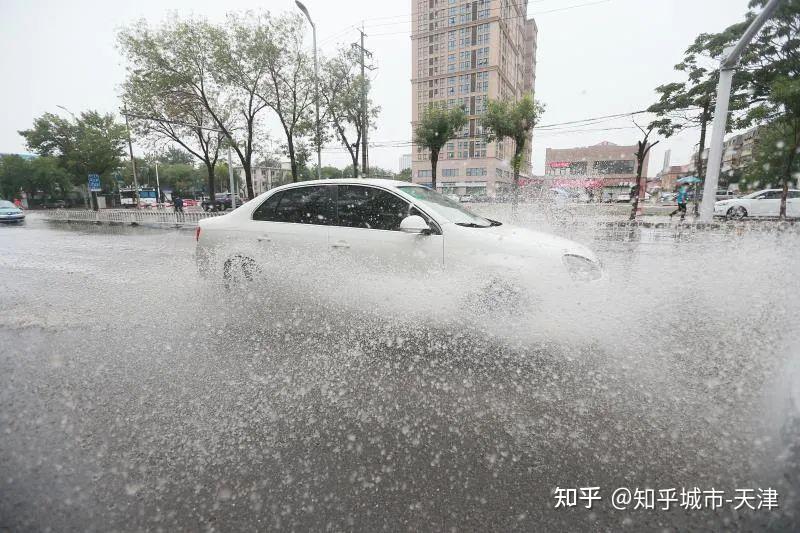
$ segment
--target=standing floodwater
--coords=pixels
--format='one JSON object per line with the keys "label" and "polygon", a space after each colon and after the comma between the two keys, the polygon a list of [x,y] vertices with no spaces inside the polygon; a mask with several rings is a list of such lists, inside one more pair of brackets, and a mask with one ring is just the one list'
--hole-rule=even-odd
{"label": "standing floodwater", "polygon": [[[0,526],[13,530],[254,530],[539,530],[660,529],[791,530],[798,529],[798,302],[795,288],[800,238],[794,231],[671,239],[637,238],[572,226],[560,229],[597,249],[609,276],[605,284],[556,308],[506,313],[392,314],[404,299],[342,305],[306,297],[304,288],[273,293],[269,279],[231,290],[196,276],[191,232],[56,225],[30,220],[26,226],[0,228],[0,283],[3,305],[0,326]],[[735,510],[737,489],[753,491],[754,503],[768,501],[766,489],[778,492],[777,509]],[[636,490],[653,491],[654,509],[636,508]],[[702,509],[683,508],[681,497],[698,488]],[[725,491],[720,509],[712,510],[707,497],[710,490]],[[676,501],[665,511],[658,491],[674,488]],[[626,511],[611,496],[620,488],[631,491]],[[590,510],[579,488],[599,487]],[[558,505],[568,489],[576,489],[577,506]]]}

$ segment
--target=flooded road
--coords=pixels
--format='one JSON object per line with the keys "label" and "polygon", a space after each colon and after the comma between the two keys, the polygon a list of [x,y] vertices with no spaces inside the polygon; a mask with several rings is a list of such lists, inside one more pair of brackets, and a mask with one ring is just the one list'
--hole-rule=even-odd
{"label": "flooded road", "polygon": [[[268,282],[231,290],[196,275],[193,232],[59,224],[31,220],[22,227],[0,227],[0,499],[0,530],[177,530],[200,531],[275,530],[555,531],[560,530],[798,530],[799,423],[797,418],[800,304],[797,297],[800,236],[792,232],[715,238],[621,240],[574,226],[554,228],[596,249],[609,273],[603,289],[578,298],[579,307],[509,315],[453,314],[432,317],[392,312],[392,296],[384,307],[341,305],[306,297],[305,287],[275,293]],[[737,490],[777,490],[778,508],[735,509]],[[654,490],[655,508],[622,508],[611,496],[619,488]],[[600,488],[590,510],[582,498],[573,506],[558,506],[557,489]],[[705,492],[699,508],[682,508],[681,488]],[[676,502],[663,511],[658,491],[676,488]],[[725,491],[718,509],[704,498],[711,489]]]}

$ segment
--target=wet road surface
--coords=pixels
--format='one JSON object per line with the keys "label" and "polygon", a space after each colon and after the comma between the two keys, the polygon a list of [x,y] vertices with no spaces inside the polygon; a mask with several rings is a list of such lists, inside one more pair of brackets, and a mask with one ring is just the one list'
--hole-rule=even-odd
{"label": "wet road surface", "polygon": [[[789,235],[734,239],[706,246],[701,242],[623,243],[576,235],[599,251],[612,279],[600,298],[590,299],[573,316],[453,317],[429,320],[299,298],[292,292],[275,294],[266,283],[231,292],[195,274],[192,232],[54,224],[33,220],[22,226],[0,228],[0,530],[178,530],[201,531],[274,530],[444,531],[457,530],[797,530],[797,448],[798,304],[796,294],[797,236]],[[680,509],[680,487],[724,490],[730,499],[737,489],[776,488],[781,496],[778,510]],[[668,510],[614,510],[609,497],[616,488],[678,489],[678,502]],[[600,487],[601,502],[555,509],[555,488]]]}

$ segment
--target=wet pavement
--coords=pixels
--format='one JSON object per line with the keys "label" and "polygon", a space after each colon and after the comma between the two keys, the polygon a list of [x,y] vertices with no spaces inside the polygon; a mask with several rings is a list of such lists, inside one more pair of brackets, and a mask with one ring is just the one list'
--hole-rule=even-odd
{"label": "wet pavement", "polygon": [[[232,291],[195,273],[193,232],[47,223],[33,219],[21,226],[0,227],[0,531],[259,530],[453,531],[662,530],[798,530],[798,424],[797,412],[799,372],[797,274],[800,236],[791,232],[690,239],[614,239],[584,224],[551,227],[591,246],[599,252],[610,278],[599,294],[586,295],[576,308],[504,315],[467,313],[444,316],[394,312],[392,297],[382,305],[335,305],[336,299],[309,298],[302,287],[276,291],[271,281]],[[684,489],[721,490],[732,500],[739,489],[777,489],[778,509],[733,510],[736,502],[682,509],[680,491]],[[615,509],[610,498],[617,488],[678,490],[672,509]],[[556,488],[599,487],[600,501],[557,509]]]}

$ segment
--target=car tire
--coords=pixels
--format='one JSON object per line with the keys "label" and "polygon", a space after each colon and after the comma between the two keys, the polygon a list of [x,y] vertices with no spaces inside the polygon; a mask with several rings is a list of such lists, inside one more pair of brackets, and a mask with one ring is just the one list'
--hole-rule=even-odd
{"label": "car tire", "polygon": [[726,214],[728,220],[741,220],[745,219],[748,215],[747,210],[742,206],[736,206],[729,209]]}
{"label": "car tire", "polygon": [[227,289],[244,286],[254,281],[259,271],[257,263],[251,258],[244,256],[236,256],[227,260],[223,266],[223,280]]}

